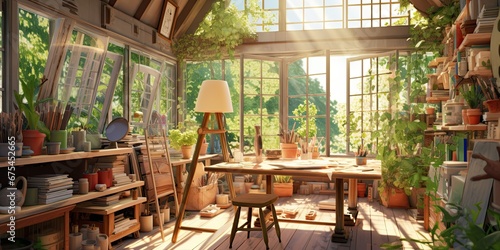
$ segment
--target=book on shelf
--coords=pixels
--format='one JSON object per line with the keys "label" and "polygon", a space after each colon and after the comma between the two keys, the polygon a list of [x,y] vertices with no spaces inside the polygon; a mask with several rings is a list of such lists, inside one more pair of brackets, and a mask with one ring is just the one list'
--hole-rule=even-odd
{"label": "book on shelf", "polygon": [[94,205],[99,206],[109,206],[115,204],[119,202],[119,200],[103,201],[99,201],[93,200],[90,202]]}
{"label": "book on shelf", "polygon": [[65,190],[54,191],[56,192],[41,193],[37,196],[40,198],[45,199],[50,199],[55,198],[61,196],[63,196],[74,193],[72,189],[63,189]]}
{"label": "book on shelf", "polygon": [[38,188],[38,194],[42,194],[55,192],[63,190],[65,190],[69,189],[74,190],[74,186],[72,185],[64,185],[66,186],[62,186],[53,188]]}
{"label": "book on shelf", "polygon": [[119,193],[115,193],[117,194],[114,194],[106,196],[100,197],[93,199],[93,201],[110,201],[119,200],[121,194]]}
{"label": "book on shelf", "polygon": [[38,201],[39,204],[48,204],[63,200],[67,199],[72,197],[72,193],[70,194],[55,197],[53,198],[47,199],[43,198],[39,198]]}
{"label": "book on shelf", "polygon": [[68,176],[70,175],[66,174],[40,174],[42,175],[30,176],[28,177],[28,181],[37,181],[35,180],[47,181],[60,179],[64,179],[69,178]]}
{"label": "book on shelf", "polygon": [[128,229],[132,226],[138,224],[137,219],[127,218],[123,219],[125,220],[118,222],[120,223],[115,223],[115,228],[113,232],[113,234],[117,234],[124,231]]}

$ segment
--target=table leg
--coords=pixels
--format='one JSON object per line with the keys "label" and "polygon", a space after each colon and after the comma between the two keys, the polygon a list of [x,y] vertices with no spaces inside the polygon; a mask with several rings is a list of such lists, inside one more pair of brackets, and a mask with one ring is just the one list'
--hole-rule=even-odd
{"label": "table leg", "polygon": [[348,209],[352,210],[356,210],[357,208],[357,179],[349,179],[348,184]]}
{"label": "table leg", "polygon": [[344,225],[347,226],[354,226],[355,224],[355,219],[357,216],[358,211],[357,208],[357,199],[358,201],[357,194],[357,179],[349,179],[348,196],[348,209],[349,213],[345,218]]}
{"label": "table leg", "polygon": [[344,200],[343,179],[341,178],[336,178],[335,181],[335,186],[336,196],[335,194],[336,202],[336,217],[334,233],[331,238],[332,243],[333,242],[342,243],[346,243],[348,239],[345,232],[344,227],[344,210],[343,205],[344,207]]}
{"label": "table leg", "polygon": [[267,194],[271,194],[274,193],[273,188],[272,189],[273,185],[273,180],[272,175],[266,175],[266,192]]}

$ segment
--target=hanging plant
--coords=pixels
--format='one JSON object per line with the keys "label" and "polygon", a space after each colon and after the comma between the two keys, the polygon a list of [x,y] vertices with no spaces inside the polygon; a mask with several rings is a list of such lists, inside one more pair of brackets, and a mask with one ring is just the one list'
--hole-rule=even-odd
{"label": "hanging plant", "polygon": [[187,59],[200,61],[220,59],[225,56],[234,56],[235,48],[243,43],[247,39],[252,39],[256,38],[256,31],[252,20],[268,20],[264,12],[255,0],[249,1],[245,10],[239,11],[233,3],[227,5],[226,1],[218,0],[212,6],[212,8],[208,15],[200,24],[197,30],[192,34],[185,34],[179,38],[174,40],[172,49],[178,60],[181,62]]}

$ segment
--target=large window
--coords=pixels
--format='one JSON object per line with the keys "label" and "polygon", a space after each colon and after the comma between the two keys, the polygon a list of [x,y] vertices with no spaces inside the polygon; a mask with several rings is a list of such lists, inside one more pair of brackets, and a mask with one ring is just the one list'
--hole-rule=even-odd
{"label": "large window", "polygon": [[[256,27],[256,32],[271,31],[279,31],[279,16],[280,18],[279,11],[280,1],[275,0],[271,1],[267,0],[253,0],[265,11],[266,15],[270,18],[269,23],[264,23],[264,21],[260,19],[258,20],[253,20]],[[232,3],[240,10],[244,10],[245,6],[249,4],[249,0],[232,0]]]}
{"label": "large window", "polygon": [[288,95],[285,100],[287,116],[287,126],[288,130],[294,129],[300,136],[302,141],[319,146],[319,150],[321,154],[329,154],[332,149],[331,134],[329,129],[337,127],[334,120],[330,119],[330,112],[336,109],[330,99],[330,95],[328,91],[330,83],[327,72],[330,64],[330,58],[325,55],[307,57],[292,61],[287,64],[288,77],[286,86]]}
{"label": "large window", "polygon": [[27,81],[40,82],[43,76],[47,61],[51,39],[50,38],[50,19],[35,13],[23,9],[19,9],[19,79],[21,81]]}
{"label": "large window", "polygon": [[279,148],[279,139],[278,135],[280,127],[280,95],[282,92],[280,86],[280,62],[257,59],[245,59],[243,65],[244,69],[243,81],[242,104],[242,110],[244,117],[243,121],[244,141],[244,153],[254,153],[254,144],[255,126],[260,126],[262,130],[263,149]]}
{"label": "large window", "polygon": [[[255,20],[258,32],[267,31],[276,31],[313,30],[332,29],[355,28],[385,27],[390,26],[405,25],[409,25],[409,17],[408,13],[400,13],[400,7],[399,0],[258,0],[259,5],[267,12],[273,16],[271,24],[263,24],[261,20]],[[232,2],[241,10],[249,0],[233,0]]]}
{"label": "large window", "polygon": [[[349,134],[348,141],[348,149],[355,150],[358,146],[363,145],[369,149],[372,153],[376,152],[377,141],[374,133],[379,130],[382,125],[378,116],[384,112],[390,112],[397,109],[394,103],[389,103],[390,79],[395,77],[393,73],[397,66],[398,62],[398,54],[396,52],[385,54],[366,57],[349,59],[348,65],[349,79],[348,85],[349,93],[348,104],[349,110],[348,114],[349,116],[346,134]],[[408,93],[403,91],[401,95],[405,96]]]}
{"label": "large window", "polygon": [[[164,60],[137,50],[133,50],[131,54],[131,62],[129,71],[130,79],[130,109],[132,113],[142,113],[142,120],[138,120],[137,124],[142,123],[153,130],[150,131],[155,133],[160,130],[153,129],[166,128],[173,126],[169,120],[173,115],[173,106],[175,103],[175,90],[174,86],[175,78],[175,67],[171,64],[164,62]],[[140,126],[136,132],[142,133]]]}

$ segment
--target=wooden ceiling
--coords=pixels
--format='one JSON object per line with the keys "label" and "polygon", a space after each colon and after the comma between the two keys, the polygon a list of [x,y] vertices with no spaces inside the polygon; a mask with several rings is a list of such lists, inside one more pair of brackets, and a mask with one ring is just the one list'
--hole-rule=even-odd
{"label": "wooden ceiling", "polygon": [[156,28],[160,21],[163,8],[166,4],[167,1],[169,1],[178,7],[175,16],[175,21],[173,35],[174,39],[185,33],[190,33],[194,32],[209,10],[212,4],[215,0],[200,1],[196,0],[109,0],[108,4],[128,15],[133,17],[150,26]]}

